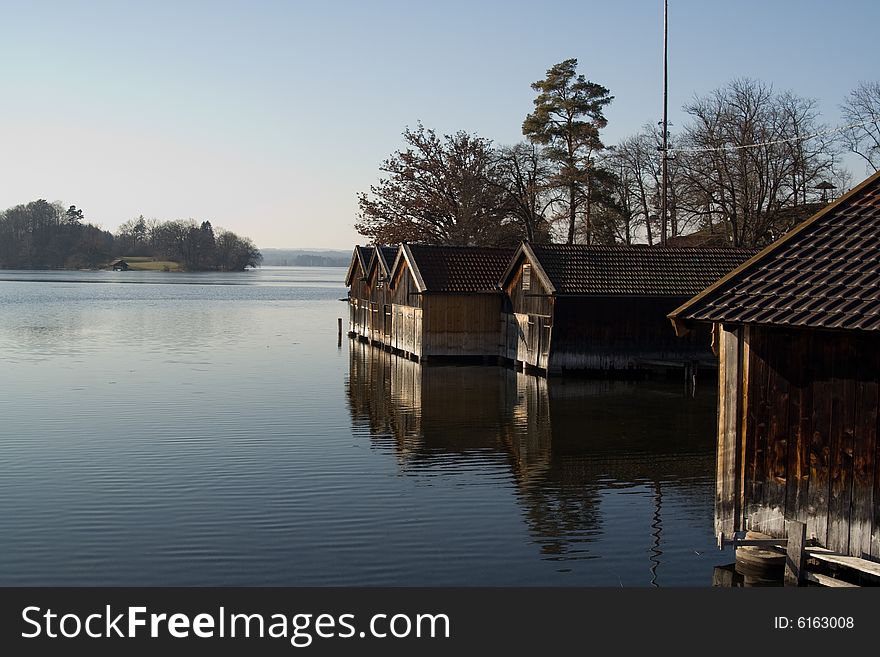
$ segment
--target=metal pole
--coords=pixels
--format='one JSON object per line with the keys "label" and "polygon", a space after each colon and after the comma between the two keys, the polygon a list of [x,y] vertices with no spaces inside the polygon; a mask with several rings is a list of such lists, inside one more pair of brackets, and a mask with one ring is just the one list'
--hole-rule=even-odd
{"label": "metal pole", "polygon": [[664,23],[663,54],[663,108],[662,131],[662,144],[661,179],[661,243],[664,247],[667,241],[668,203],[667,193],[668,187],[667,178],[668,170],[668,46],[668,0],[664,0]]}

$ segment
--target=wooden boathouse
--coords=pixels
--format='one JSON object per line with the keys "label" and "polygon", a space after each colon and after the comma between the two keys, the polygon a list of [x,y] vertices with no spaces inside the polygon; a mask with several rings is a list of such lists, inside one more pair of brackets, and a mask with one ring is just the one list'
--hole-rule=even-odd
{"label": "wooden boathouse", "polygon": [[769,247],[670,314],[676,333],[686,335],[702,325],[714,324],[720,360],[715,529],[727,535],[746,529],[794,541],[786,526],[797,527],[820,546],[852,561],[867,563],[880,578],[880,444],[878,440],[878,393],[880,389],[880,172],[812,216]]}
{"label": "wooden boathouse", "polygon": [[672,309],[745,261],[753,252],[729,248],[666,248],[643,246],[605,246],[533,244],[525,242],[520,246],[499,281],[508,299],[505,316],[507,342],[502,355],[520,365],[550,373],[578,371],[626,374],[659,367],[679,367],[700,363],[714,368],[715,357],[709,348],[708,328],[684,341],[677,340],[665,317]]}
{"label": "wooden boathouse", "polygon": [[395,246],[375,246],[365,278],[365,291],[369,305],[369,310],[364,335],[367,339],[377,344],[385,344],[390,340],[391,334],[392,312],[390,285],[390,279],[391,267],[394,263],[399,247]]}
{"label": "wooden boathouse", "polygon": [[503,295],[497,284],[514,253],[513,249],[402,243],[390,274],[392,315],[390,340],[384,346],[420,361],[441,357],[469,358],[478,357],[498,358],[503,341],[502,332]]}
{"label": "wooden boathouse", "polygon": [[367,336],[370,316],[370,301],[366,283],[367,272],[374,253],[374,248],[369,246],[355,246],[345,280],[345,284],[349,289],[348,299],[349,305],[349,335],[358,336]]}

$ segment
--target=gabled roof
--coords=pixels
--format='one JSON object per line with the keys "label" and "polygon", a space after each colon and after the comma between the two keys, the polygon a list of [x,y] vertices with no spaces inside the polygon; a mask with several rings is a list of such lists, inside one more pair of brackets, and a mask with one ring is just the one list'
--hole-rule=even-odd
{"label": "gabled roof", "polygon": [[880,330],[880,173],[876,173],[835,202],[828,205],[757,255],[668,315],[679,334],[687,332],[689,323],[704,322],[750,323],[810,328]]}
{"label": "gabled roof", "polygon": [[368,279],[372,272],[373,268],[378,267],[380,268],[379,276],[382,278],[389,278],[391,271],[393,265],[399,249],[399,245],[391,246],[387,246],[383,245],[374,247],[374,252],[369,267],[366,272]]}
{"label": "gabled roof", "polygon": [[628,246],[563,245],[523,243],[504,274],[501,285],[505,285],[517,266],[521,255],[528,258],[535,272],[549,293],[557,295],[583,296],[689,296],[704,288],[736,267],[755,252],[746,250],[729,248],[667,248],[642,245]]}
{"label": "gabled roof", "polygon": [[352,258],[345,279],[345,285],[350,286],[357,272],[360,271],[358,278],[363,278],[367,273],[374,251],[373,247],[367,246],[362,246],[356,245],[353,251]]}
{"label": "gabled roof", "polygon": [[482,293],[499,291],[498,282],[515,250],[508,248],[500,248],[415,244],[403,243],[391,271],[391,279],[396,276],[398,269],[407,262],[419,292],[462,293]]}

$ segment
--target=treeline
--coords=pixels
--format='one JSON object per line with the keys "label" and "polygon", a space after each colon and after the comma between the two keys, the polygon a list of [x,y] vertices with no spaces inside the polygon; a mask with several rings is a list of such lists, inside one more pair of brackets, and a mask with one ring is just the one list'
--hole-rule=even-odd
{"label": "treeline", "polygon": [[145,220],[143,216],[122,225],[115,235],[85,221],[83,212],[75,206],[67,207],[41,199],[7,209],[0,214],[0,269],[83,269],[104,267],[117,256],[143,256],[179,262],[186,270],[201,271],[209,270],[236,271],[260,264],[262,256],[251,240],[223,230],[215,232],[210,222]]}
{"label": "treeline", "polygon": [[159,259],[176,261],[189,271],[240,271],[246,268],[260,266],[263,255],[250,239],[222,229],[215,231],[209,220],[198,223],[193,220],[167,221],[147,220],[141,216],[121,225],[115,236],[117,251],[120,255],[149,256]]}
{"label": "treeline", "polygon": [[[369,191],[359,194],[358,231],[376,243],[396,243],[404,240],[437,243],[497,245],[513,244],[522,239],[602,244],[645,242],[652,244],[693,233],[734,246],[761,246],[774,240],[850,184],[849,173],[840,165],[843,151],[855,152],[874,170],[880,169],[880,83],[862,83],[842,104],[846,125],[835,128],[821,121],[816,102],[751,79],[736,80],[682,108],[691,120],[675,133],[667,133],[668,147],[664,153],[662,128],[653,122],[615,145],[605,145],[600,134],[607,125],[604,110],[613,100],[609,90],[577,73],[576,58],[550,67],[545,78],[534,83],[534,106],[523,122],[524,142],[499,148],[488,139],[464,131],[442,136],[420,124],[403,132],[405,147],[393,153],[381,166],[382,177]],[[666,213],[662,214],[662,164],[665,154],[668,169]]]}

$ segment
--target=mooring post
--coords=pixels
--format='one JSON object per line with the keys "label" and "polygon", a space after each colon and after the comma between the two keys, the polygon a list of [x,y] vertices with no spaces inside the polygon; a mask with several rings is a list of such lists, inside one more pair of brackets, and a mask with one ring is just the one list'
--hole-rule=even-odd
{"label": "mooring post", "polygon": [[342,317],[338,318],[338,346],[341,346],[342,340],[342,326],[343,322]]}
{"label": "mooring post", "polygon": [[784,582],[785,586],[801,586],[806,579],[805,570],[805,564],[806,524],[798,521],[788,521],[787,526],[787,537]]}

